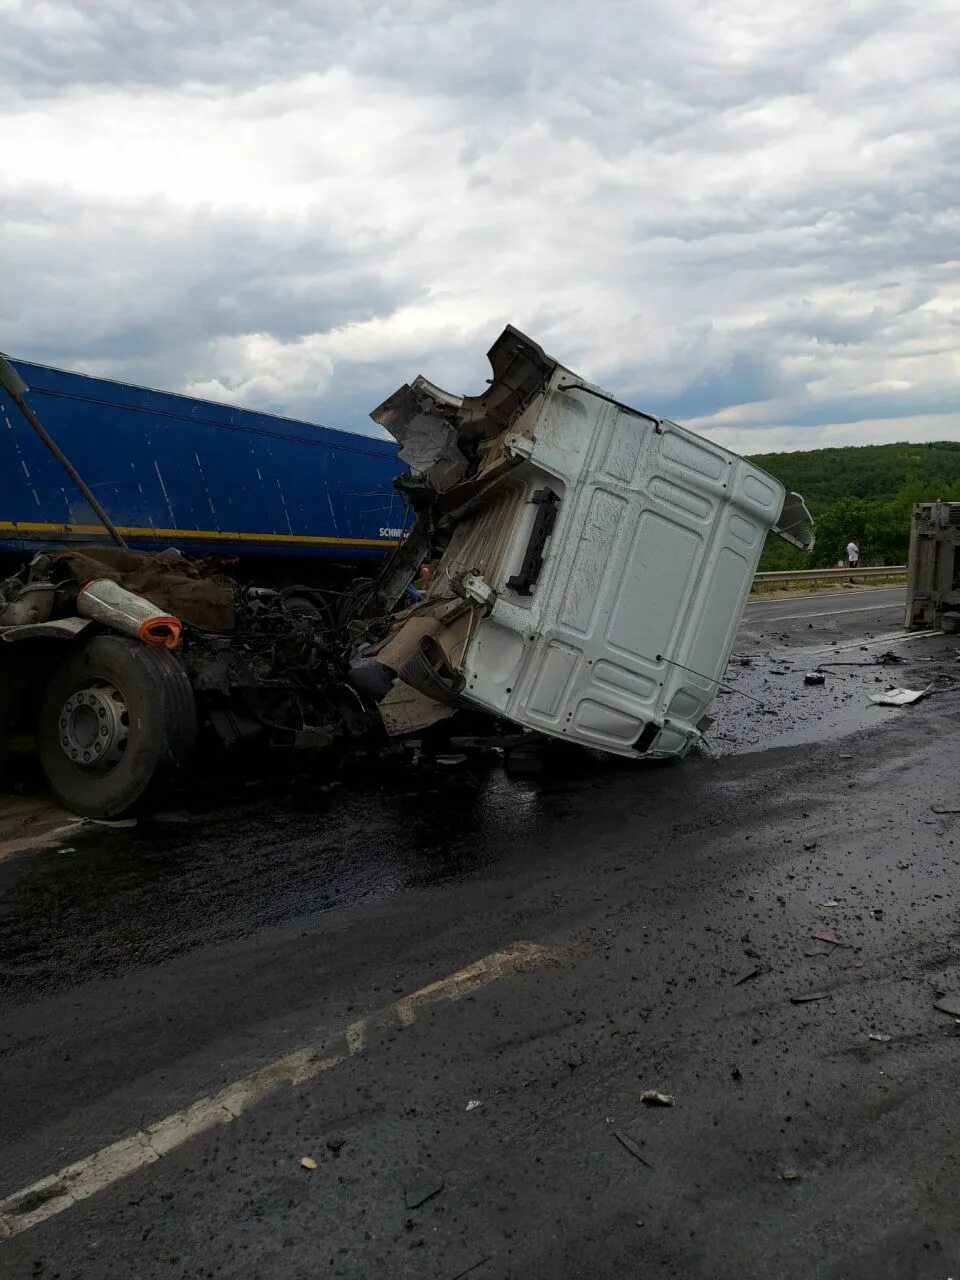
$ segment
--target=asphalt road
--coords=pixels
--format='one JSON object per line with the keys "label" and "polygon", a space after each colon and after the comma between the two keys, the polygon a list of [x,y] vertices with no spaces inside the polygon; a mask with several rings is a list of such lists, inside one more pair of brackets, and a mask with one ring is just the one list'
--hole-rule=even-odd
{"label": "asphalt road", "polygon": [[859,618],[858,626],[866,631],[872,619],[887,621],[895,617],[898,624],[902,624],[906,601],[906,592],[904,587],[883,588],[848,589],[834,593],[812,593],[807,596],[797,595],[752,601],[747,607],[745,621],[747,630],[760,623],[772,624],[782,622],[792,623],[830,618]]}
{"label": "asphalt road", "polygon": [[[93,830],[0,860],[0,1194],[8,1237],[0,1246],[2,1277],[439,1277],[609,1277],[946,1279],[960,1269],[956,1074],[960,1021],[934,1007],[939,993],[960,990],[956,814],[960,680],[947,638],[899,642],[901,599],[874,593],[864,614],[841,596],[825,611],[813,599],[751,604],[715,729],[729,753],[662,768],[573,770],[516,780],[501,771],[370,779],[353,788],[286,778],[244,787],[128,829]],[[884,712],[867,701],[879,685],[934,686],[916,707]],[[812,664],[867,663],[833,667],[819,690],[802,684]],[[646,1089],[675,1097],[674,1106],[645,1105]],[[905,661],[888,669],[874,661],[891,646]]]}

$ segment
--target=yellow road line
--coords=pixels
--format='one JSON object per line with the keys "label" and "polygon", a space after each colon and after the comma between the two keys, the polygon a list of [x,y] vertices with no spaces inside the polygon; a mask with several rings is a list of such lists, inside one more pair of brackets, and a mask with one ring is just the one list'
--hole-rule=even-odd
{"label": "yellow road line", "polygon": [[[122,536],[134,539],[196,540],[215,541],[258,542],[262,543],[394,548],[397,544],[397,539],[346,538],[306,535],[182,529],[147,527],[117,526]],[[86,537],[109,537],[101,525],[37,523],[0,520],[0,531],[16,535],[34,535],[64,537],[79,535]]]}
{"label": "yellow road line", "polygon": [[213,1128],[230,1123],[283,1087],[300,1085],[339,1065],[343,1060],[364,1050],[370,1030],[410,1027],[426,1005],[458,1001],[491,983],[554,958],[551,952],[536,943],[518,941],[351,1024],[342,1032],[318,1044],[301,1048],[238,1080],[211,1096],[207,1097],[40,1180],[0,1201],[0,1240],[24,1232],[176,1150],[180,1146]]}

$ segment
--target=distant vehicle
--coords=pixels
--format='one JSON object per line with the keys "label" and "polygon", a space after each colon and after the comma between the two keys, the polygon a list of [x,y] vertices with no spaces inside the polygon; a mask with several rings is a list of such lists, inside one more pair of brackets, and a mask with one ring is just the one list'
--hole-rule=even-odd
{"label": "distant vehicle", "polygon": [[[239,574],[268,584],[278,578],[323,584],[334,566],[374,568],[397,544],[404,532],[404,501],[392,485],[402,468],[393,442],[259,412],[15,360],[10,362],[29,387],[29,402],[133,549],[158,551],[171,546],[191,555],[216,554],[239,559]],[[109,542],[102,524],[53,457],[32,432],[6,392],[0,388],[0,554],[11,566],[28,553],[66,544]]]}
{"label": "distant vehicle", "polygon": [[941,629],[951,633],[960,632],[960,502],[937,501],[916,504],[913,511],[907,571],[907,597],[905,624],[907,628]]}

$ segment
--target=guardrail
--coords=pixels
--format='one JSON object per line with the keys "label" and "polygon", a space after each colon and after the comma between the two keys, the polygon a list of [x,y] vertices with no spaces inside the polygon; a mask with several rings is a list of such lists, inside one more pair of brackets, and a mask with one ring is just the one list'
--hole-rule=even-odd
{"label": "guardrail", "polygon": [[781,572],[760,572],[755,575],[755,583],[767,582],[771,583],[797,581],[812,581],[818,579],[838,579],[843,580],[907,575],[907,565],[899,566],[877,566],[850,568],[839,568],[785,571]]}

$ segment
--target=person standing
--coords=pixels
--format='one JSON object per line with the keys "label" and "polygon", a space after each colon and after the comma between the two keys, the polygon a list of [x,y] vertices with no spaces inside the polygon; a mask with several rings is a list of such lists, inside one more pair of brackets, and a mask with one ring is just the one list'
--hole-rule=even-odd
{"label": "person standing", "polygon": [[853,569],[857,568],[860,556],[860,550],[858,541],[854,539],[849,542],[846,549],[848,568]]}

